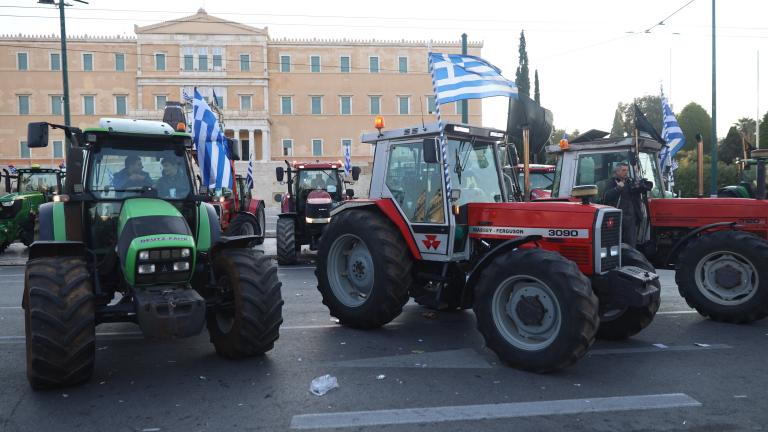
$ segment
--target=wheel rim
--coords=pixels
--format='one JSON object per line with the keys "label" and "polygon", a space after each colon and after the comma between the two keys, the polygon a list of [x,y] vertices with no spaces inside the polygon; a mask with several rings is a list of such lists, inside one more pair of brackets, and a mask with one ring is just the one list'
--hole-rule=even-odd
{"label": "wheel rim", "polygon": [[359,307],[367,301],[372,291],[374,282],[374,268],[371,253],[363,241],[357,236],[350,234],[345,234],[336,239],[330,248],[327,258],[327,274],[333,294],[344,305],[350,307]]}
{"label": "wheel rim", "polygon": [[494,324],[502,336],[511,344],[517,348],[528,351],[541,350],[552,344],[557,337],[561,326],[561,312],[559,304],[553,292],[545,283],[534,277],[521,275],[509,278],[502,282],[494,294],[492,302],[492,312]]}
{"label": "wheel rim", "polygon": [[695,276],[697,287],[706,298],[718,304],[732,306],[742,304],[748,301],[756,294],[759,283],[758,273],[753,263],[742,255],[731,251],[718,251],[709,254],[700,260],[696,267]]}
{"label": "wheel rim", "polygon": [[[230,333],[235,324],[235,311],[233,310],[227,313],[220,310],[217,310],[215,317],[217,325],[222,334],[226,334]],[[223,298],[231,295],[231,286],[227,277],[223,277],[219,282],[218,287]]]}

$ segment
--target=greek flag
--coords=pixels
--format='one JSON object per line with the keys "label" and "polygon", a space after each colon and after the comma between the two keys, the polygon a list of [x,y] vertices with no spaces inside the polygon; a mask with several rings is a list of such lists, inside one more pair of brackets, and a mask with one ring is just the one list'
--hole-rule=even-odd
{"label": "greek flag", "polygon": [[246,182],[246,186],[248,190],[254,189],[253,188],[253,161],[252,158],[249,162],[247,171]]}
{"label": "greek flag", "polygon": [[670,106],[662,91],[661,98],[663,117],[662,139],[667,143],[660,155],[661,168],[664,172],[669,166],[670,171],[674,171],[675,167],[674,156],[685,144],[685,138],[682,131]]}
{"label": "greek flag", "polygon": [[344,170],[345,176],[349,176],[351,171],[351,161],[350,148],[351,147],[347,146],[345,147],[345,151]]}
{"label": "greek flag", "polygon": [[497,96],[517,97],[518,90],[515,84],[502,76],[499,69],[479,57],[455,54],[429,53],[432,64],[432,71],[435,88],[436,104],[443,104],[460,100],[481,98]]}
{"label": "greek flag", "polygon": [[218,120],[199,92],[195,88],[193,107],[193,137],[198,159],[198,165],[200,166],[203,186],[209,188],[219,189],[232,183],[230,162],[227,156],[227,143],[222,130],[220,129]]}

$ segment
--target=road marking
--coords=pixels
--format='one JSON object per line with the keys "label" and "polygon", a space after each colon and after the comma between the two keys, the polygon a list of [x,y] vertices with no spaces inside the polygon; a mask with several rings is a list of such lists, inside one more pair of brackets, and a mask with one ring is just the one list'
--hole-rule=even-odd
{"label": "road marking", "polygon": [[485,358],[476,352],[473,348],[462,349],[399,355],[369,358],[337,362],[331,363],[332,366],[341,367],[366,368],[422,368],[481,369],[492,368]]}
{"label": "road marking", "polygon": [[428,423],[476,420],[488,420],[538,416],[645,410],[703,406],[700,402],[683,393],[612,397],[588,399],[578,399],[497,404],[453,406],[364,411],[296,415],[291,418],[290,429],[318,429]]}
{"label": "road marking", "polygon": [[685,345],[669,346],[661,344],[648,346],[629,348],[596,349],[588,351],[588,355],[602,355],[625,354],[653,353],[657,352],[680,351],[691,351],[712,350],[731,349],[734,347],[723,344],[710,344],[705,346],[689,345]]}
{"label": "road marking", "polygon": [[694,310],[681,310],[679,311],[660,311],[655,314],[660,315],[668,315],[687,314],[697,314],[698,312]]}
{"label": "road marking", "polygon": [[17,310],[24,309],[20,306],[0,306],[0,309],[15,310]]}
{"label": "road marking", "polygon": [[314,269],[317,267],[313,266],[308,266],[296,267],[290,266],[292,267],[278,267],[278,271],[291,270],[297,270]]}

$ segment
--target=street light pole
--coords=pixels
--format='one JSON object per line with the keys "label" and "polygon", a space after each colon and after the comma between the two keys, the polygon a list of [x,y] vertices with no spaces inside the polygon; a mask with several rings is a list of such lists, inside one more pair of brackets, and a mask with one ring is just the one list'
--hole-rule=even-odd
{"label": "street light pole", "polygon": [[[459,102],[462,109],[462,123],[467,124],[469,123],[468,118],[468,100],[463,100]],[[467,33],[463,33],[461,36],[462,55],[468,55]]]}
{"label": "street light pole", "polygon": [[[58,4],[60,15],[60,25],[61,35],[60,39],[61,43],[61,59],[63,87],[63,98],[64,124],[67,126],[71,126],[70,100],[69,96],[67,56],[66,37],[64,0],[59,0]],[[69,149],[71,146],[71,142],[67,141],[66,148]]]}
{"label": "street light pole", "polygon": [[717,187],[718,183],[717,178],[717,164],[718,160],[717,153],[717,128],[716,124],[717,120],[716,113],[716,44],[715,7],[716,0],[712,0],[712,106],[711,149],[711,197],[717,197]]}

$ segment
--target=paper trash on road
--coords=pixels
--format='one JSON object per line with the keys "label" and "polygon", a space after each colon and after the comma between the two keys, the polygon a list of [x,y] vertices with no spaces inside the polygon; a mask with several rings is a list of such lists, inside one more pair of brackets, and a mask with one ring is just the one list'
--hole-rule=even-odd
{"label": "paper trash on road", "polygon": [[339,387],[338,381],[336,377],[327,374],[316,378],[312,380],[310,387],[310,392],[318,396],[323,396],[331,390]]}
{"label": "paper trash on road", "polygon": [[711,346],[709,344],[701,343],[694,343],[695,346],[700,347],[707,347]]}
{"label": "paper trash on road", "polygon": [[384,380],[386,377],[386,375],[382,374],[378,375],[376,377],[377,380]]}

